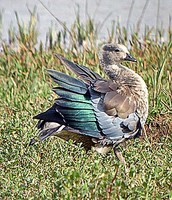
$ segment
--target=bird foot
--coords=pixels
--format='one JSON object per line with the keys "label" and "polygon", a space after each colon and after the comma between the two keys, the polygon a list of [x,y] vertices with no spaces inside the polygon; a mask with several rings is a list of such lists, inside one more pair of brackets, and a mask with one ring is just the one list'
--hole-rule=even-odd
{"label": "bird foot", "polygon": [[122,154],[120,150],[117,148],[115,148],[113,149],[116,156],[119,161],[124,165],[126,174],[128,174],[129,170],[126,163],[125,159]]}

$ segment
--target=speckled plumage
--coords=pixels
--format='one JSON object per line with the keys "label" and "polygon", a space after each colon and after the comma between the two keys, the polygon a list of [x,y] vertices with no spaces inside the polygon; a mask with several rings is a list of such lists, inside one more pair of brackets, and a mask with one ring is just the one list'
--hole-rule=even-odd
{"label": "speckled plumage", "polygon": [[[132,70],[121,64],[121,62],[125,60],[125,56],[129,54],[128,50],[127,49],[124,45],[118,44],[117,45],[111,44],[107,44],[102,47],[102,48],[99,54],[100,59],[100,63],[105,72],[109,77],[112,80],[122,87],[120,87],[121,89],[119,90],[125,90],[125,87],[129,88],[131,92],[135,98],[135,100],[137,103],[137,112],[142,121],[142,125],[144,125],[148,115],[148,92],[147,87],[144,81],[141,76],[136,73]],[[107,52],[108,50],[107,46],[115,46],[116,49],[118,49],[117,53],[118,53],[115,57],[112,52]],[[109,56],[108,62],[106,59],[107,53],[109,55],[108,58]],[[104,50],[104,47],[106,47],[106,50]],[[119,57],[120,58],[122,59],[120,61]]]}
{"label": "speckled plumage", "polygon": [[[148,93],[146,85],[142,78],[132,70],[122,65],[121,62],[126,60],[131,61],[136,61],[129,53],[126,47],[120,44],[106,44],[101,48],[99,56],[101,67],[109,77],[109,80],[106,80],[96,73],[83,66],[78,65],[64,58],[60,55],[56,55],[67,68],[78,75],[79,79],[73,78],[63,73],[52,70],[48,70],[48,72],[53,79],[59,86],[52,90],[59,96],[51,108],[44,112],[37,115],[33,118],[39,119],[38,126],[40,139],[42,140],[54,134],[59,137],[66,140],[72,139],[76,142],[81,142],[86,149],[94,148],[101,153],[106,153],[125,140],[139,136],[141,133],[148,114]],[[30,144],[35,142],[33,139]]]}

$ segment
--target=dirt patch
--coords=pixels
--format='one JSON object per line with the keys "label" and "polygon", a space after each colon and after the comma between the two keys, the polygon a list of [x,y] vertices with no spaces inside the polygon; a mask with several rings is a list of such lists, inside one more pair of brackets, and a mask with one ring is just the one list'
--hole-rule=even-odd
{"label": "dirt patch", "polygon": [[157,142],[159,141],[161,137],[168,135],[170,135],[172,132],[172,115],[161,115],[154,117],[154,119],[150,122],[145,125],[145,127],[146,133],[143,134],[141,138],[147,137],[152,141]]}

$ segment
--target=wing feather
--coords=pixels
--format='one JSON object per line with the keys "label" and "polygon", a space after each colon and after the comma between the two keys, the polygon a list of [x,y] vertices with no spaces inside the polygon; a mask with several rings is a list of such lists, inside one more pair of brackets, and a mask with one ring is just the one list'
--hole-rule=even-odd
{"label": "wing feather", "polygon": [[104,110],[108,115],[113,116],[117,115],[122,118],[126,118],[130,114],[135,112],[136,110],[136,102],[134,96],[131,92],[129,87],[127,86],[121,85],[111,80],[106,81],[107,80],[99,80],[95,82],[94,86],[94,90],[99,92],[103,92],[105,94],[103,104]]}

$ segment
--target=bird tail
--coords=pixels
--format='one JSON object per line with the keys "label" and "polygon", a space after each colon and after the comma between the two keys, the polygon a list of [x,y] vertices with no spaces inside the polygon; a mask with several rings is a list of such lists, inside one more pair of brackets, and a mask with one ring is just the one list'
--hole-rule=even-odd
{"label": "bird tail", "polygon": [[[56,108],[56,104],[53,105],[53,106],[46,111],[39,114],[33,117],[33,119],[37,119],[39,120],[37,124],[37,128],[39,129],[38,139],[42,141],[46,139],[48,137],[53,135],[58,132],[62,131],[65,126],[65,121],[60,113]],[[38,141],[34,138],[30,140],[30,145],[32,145]]]}
{"label": "bird tail", "polygon": [[[41,129],[40,130],[37,138],[32,138],[30,141],[29,145],[33,145],[34,144],[38,141],[42,141],[49,137],[54,135],[56,133],[60,132],[64,129],[65,125],[62,125],[58,123],[51,122],[47,122],[43,120],[39,120],[39,123],[38,121],[37,128]],[[42,124],[40,125],[38,125],[38,124]]]}

